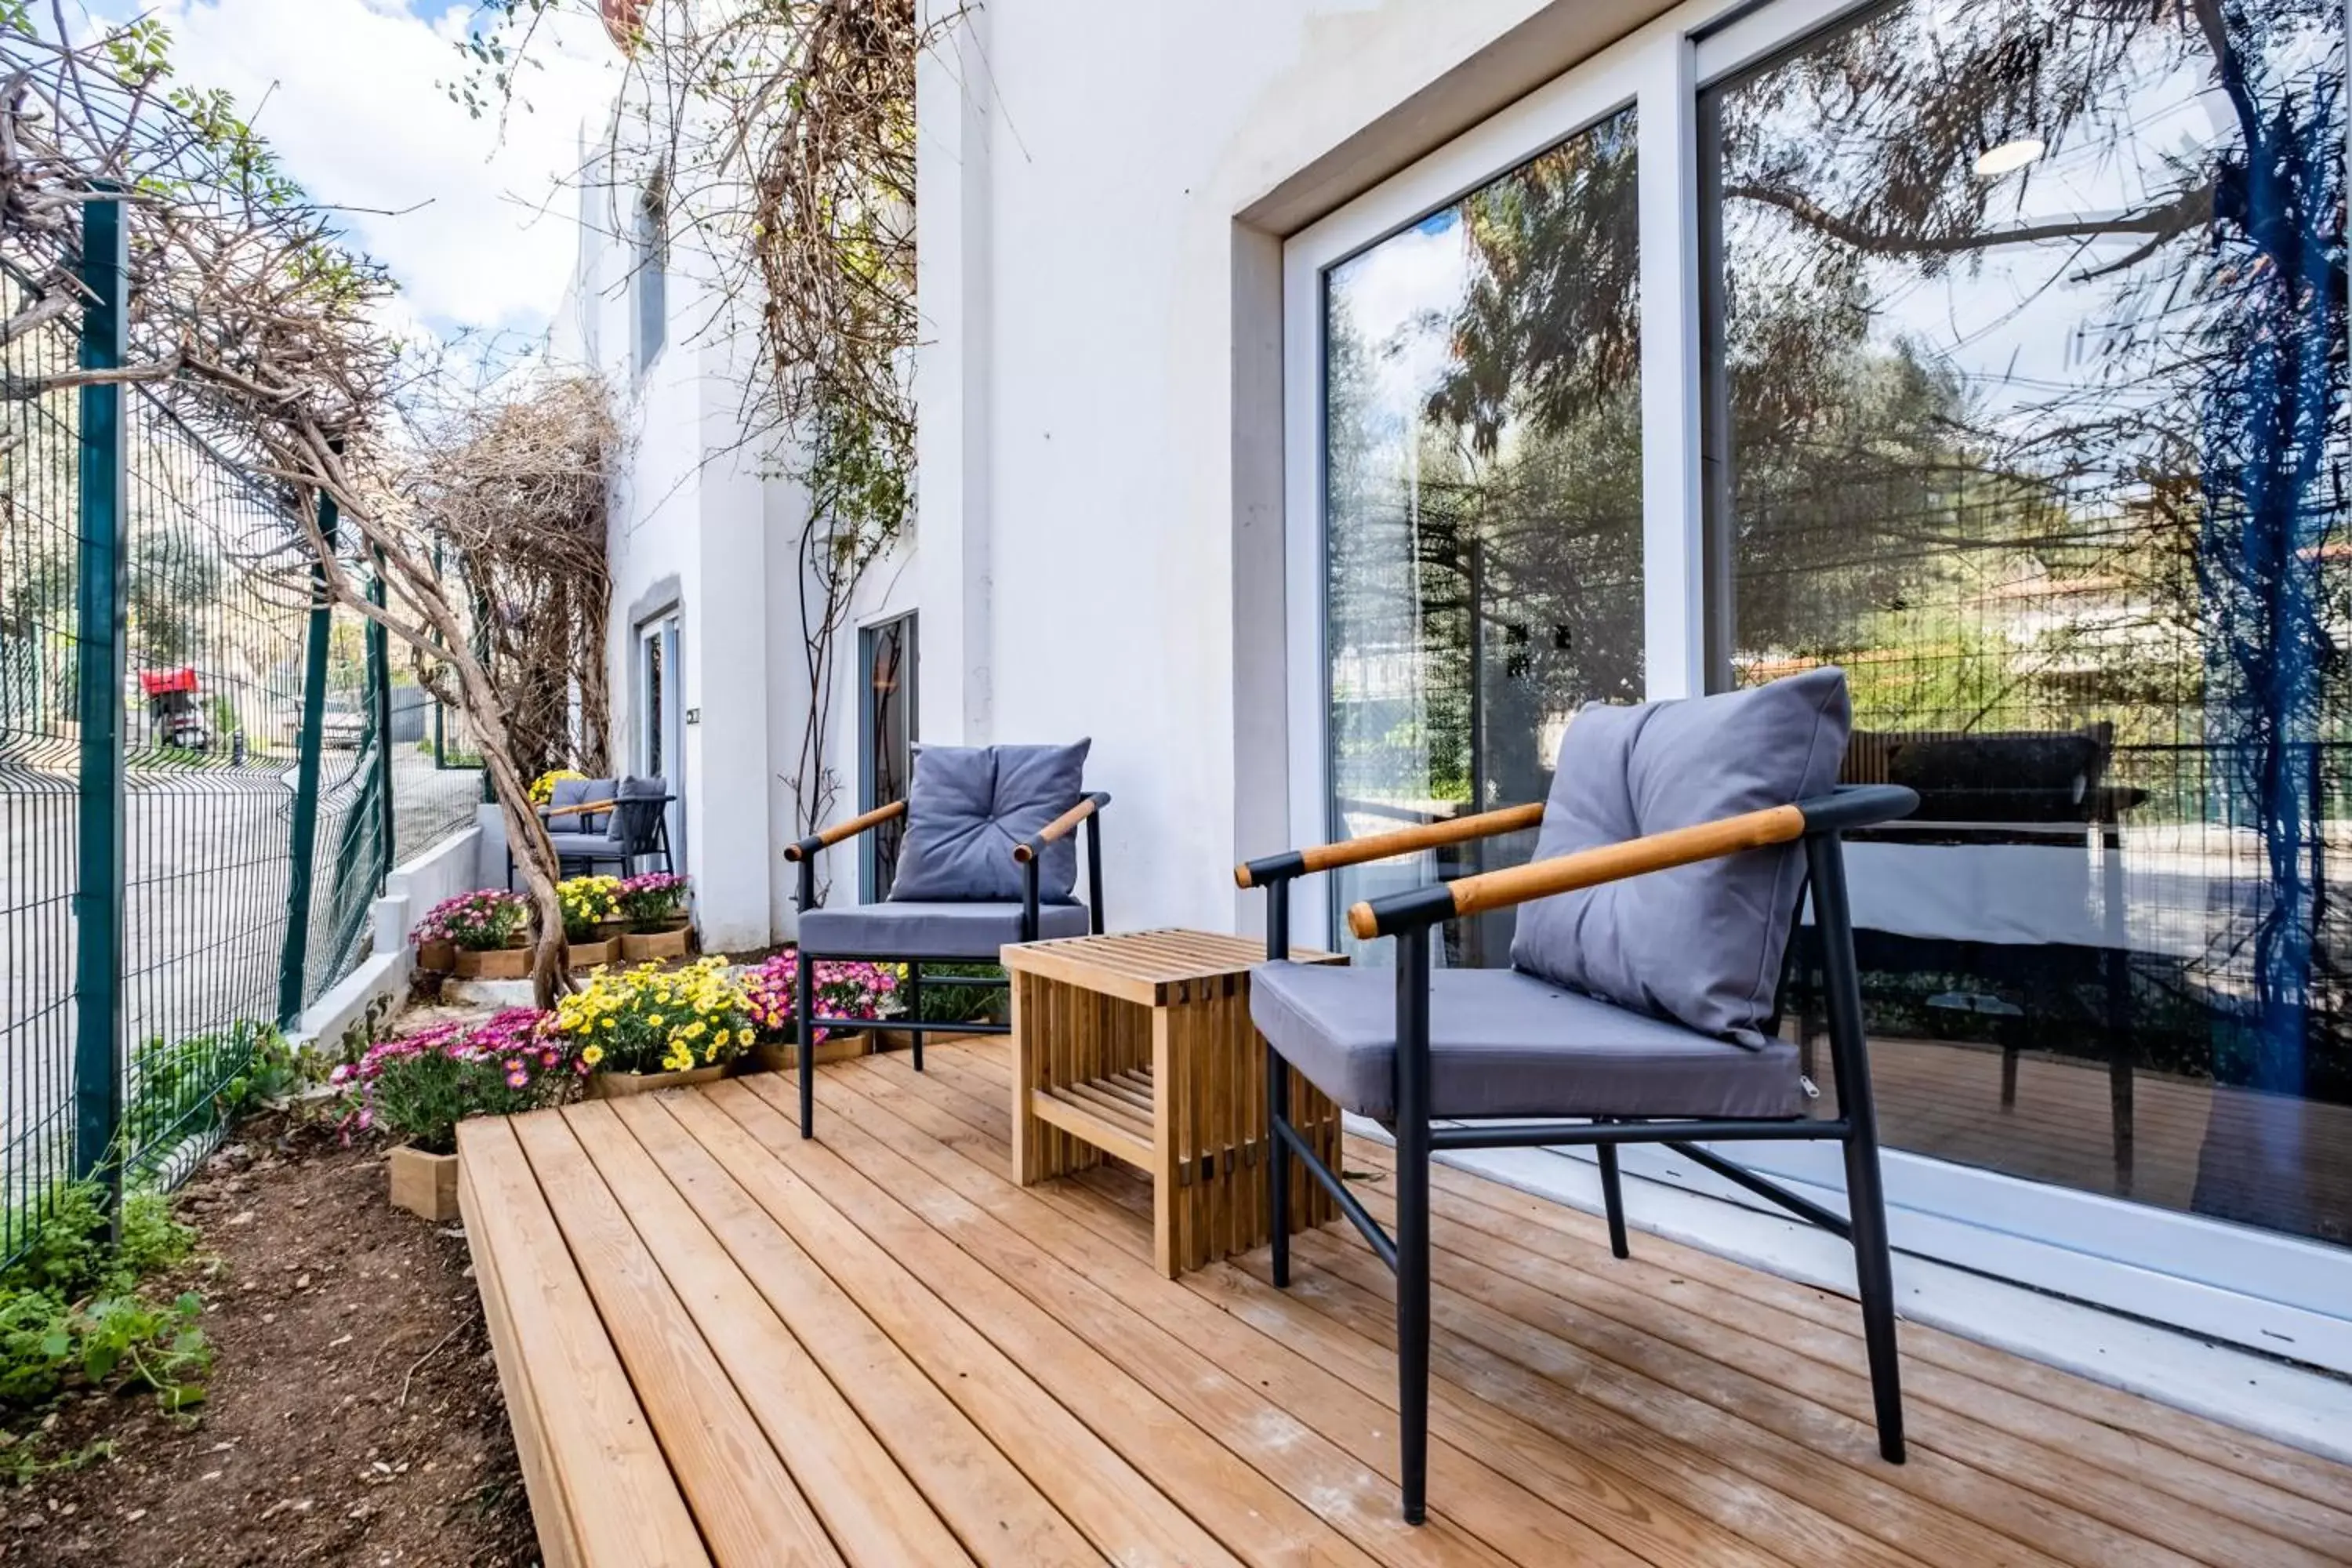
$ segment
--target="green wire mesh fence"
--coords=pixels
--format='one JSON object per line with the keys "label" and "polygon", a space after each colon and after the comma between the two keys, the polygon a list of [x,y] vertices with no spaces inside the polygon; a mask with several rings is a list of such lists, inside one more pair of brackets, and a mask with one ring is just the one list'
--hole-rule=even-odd
{"label": "green wire mesh fence", "polygon": [[[394,686],[383,635],[349,609],[313,610],[295,494],[253,475],[214,432],[194,429],[142,385],[114,389],[124,433],[121,473],[86,496],[81,393],[0,399],[0,1263],[17,1257],[37,1232],[66,1180],[96,1165],[130,1181],[176,1181],[218,1140],[225,1088],[247,1068],[269,1028],[320,997],[367,953],[371,907],[395,860],[472,823],[475,774],[436,773],[413,739],[399,766]],[[107,809],[105,791],[91,788],[83,731],[107,702],[81,690],[85,633],[79,593],[97,534],[110,530],[120,553],[117,722],[121,787],[120,915],[89,897],[77,930],[78,853],[87,812]],[[0,348],[0,373],[16,388],[76,363],[80,327],[70,320],[21,333]],[[77,957],[93,938],[116,953],[115,993],[86,998],[112,1016],[111,1091],[93,1097],[79,1063],[106,1060],[107,1018],[85,1028]],[[302,795],[306,705],[317,706],[315,793]],[[0,275],[0,320],[15,315],[26,296],[16,279]],[[404,823],[399,806],[404,780],[435,779]],[[313,666],[307,650],[322,615],[325,659]],[[308,905],[299,940],[289,940],[289,911]],[[303,817],[316,824],[309,856],[298,852]],[[111,1121],[102,1160],[87,1145]]]}

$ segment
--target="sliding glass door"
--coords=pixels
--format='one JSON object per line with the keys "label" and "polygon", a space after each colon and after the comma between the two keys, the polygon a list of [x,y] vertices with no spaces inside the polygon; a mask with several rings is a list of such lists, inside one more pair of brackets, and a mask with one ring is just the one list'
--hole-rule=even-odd
{"label": "sliding glass door", "polygon": [[[1616,112],[1327,271],[1323,300],[1330,832],[1349,838],[1543,797],[1560,728],[1583,701],[1638,699],[1643,668],[1640,386],[1634,124],[1631,109]],[[1526,859],[1534,836],[1526,834],[1465,846],[1433,865],[1368,867],[1333,879],[1338,905],[1429,875],[1470,872]],[[1448,961],[1475,965],[1508,962],[1508,912],[1449,932]]]}
{"label": "sliding glass door", "polygon": [[1998,1171],[2338,1241],[2352,1240],[2352,923],[2329,888],[2352,828],[2345,379],[2343,9],[2275,0],[2219,7],[1913,0],[1876,10],[1703,93],[1700,107],[1711,599],[1706,644],[1721,687],[1833,663],[1848,671],[1857,723],[1845,776],[1912,784],[1926,801],[1917,820],[1854,847],[1851,865],[1888,1144]]}
{"label": "sliding glass door", "polygon": [[[1689,0],[1286,242],[1286,588],[1294,841],[1349,837],[1544,796],[1560,732],[1577,706],[1724,689],[1829,663],[1847,670],[1857,726],[1843,775],[1916,787],[1919,818],[1852,846],[1851,865],[1897,1245],[2352,1372],[2352,918],[2339,885],[2352,836],[2352,423],[2347,416],[2346,14],[2337,0],[2122,5],[2097,0]],[[1527,837],[1346,872],[1300,934],[1339,940],[1339,909],[1365,895],[1524,858]],[[1787,987],[1788,1029],[1818,1048],[1814,942],[1801,938]],[[1795,1148],[1761,1156],[1801,1189],[1836,1204],[1843,1173]],[[1507,963],[1507,922],[1448,931],[1447,963]],[[1706,1186],[1664,1156],[1651,1174]]]}

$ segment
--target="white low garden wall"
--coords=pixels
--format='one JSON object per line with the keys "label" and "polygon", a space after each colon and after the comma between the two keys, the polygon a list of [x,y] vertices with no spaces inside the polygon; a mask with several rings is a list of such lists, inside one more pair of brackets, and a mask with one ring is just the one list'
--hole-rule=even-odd
{"label": "white low garden wall", "polygon": [[456,834],[387,875],[385,893],[373,905],[372,950],[357,967],[309,1007],[289,1037],[299,1047],[332,1046],[352,1026],[364,1021],[373,1007],[389,1014],[405,995],[414,966],[414,951],[407,939],[415,921],[441,900],[486,884],[478,874],[483,832],[478,826]]}

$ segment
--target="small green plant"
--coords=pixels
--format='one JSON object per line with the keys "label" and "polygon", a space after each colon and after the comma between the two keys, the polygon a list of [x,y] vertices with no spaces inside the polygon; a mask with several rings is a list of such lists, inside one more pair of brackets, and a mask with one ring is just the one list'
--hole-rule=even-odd
{"label": "small green plant", "polygon": [[152,1038],[135,1052],[125,1127],[136,1174],[170,1153],[173,1143],[198,1131],[225,1128],[263,1099],[279,1097],[299,1086],[299,1058],[272,1025],[242,1019],[226,1028],[173,1041]]}
{"label": "small green plant", "polygon": [[927,963],[921,967],[924,983],[919,1002],[919,1021],[941,1023],[987,1023],[1003,1021],[1006,992],[987,986],[955,984],[930,984],[933,979],[962,978],[1002,981],[1005,972],[996,964]]}
{"label": "small green plant", "polygon": [[37,1434],[16,1438],[12,1431],[19,1420],[75,1384],[97,1390],[132,1385],[152,1390],[165,1412],[184,1412],[202,1402],[212,1353],[200,1323],[204,1304],[193,1291],[161,1300],[141,1289],[147,1279],[186,1262],[195,1244],[194,1230],[172,1219],[165,1195],[151,1190],[133,1191],[123,1201],[120,1240],[110,1243],[100,1189],[89,1183],[53,1188],[30,1248],[0,1275],[0,1479],[24,1480],[48,1470],[73,1467],[110,1451],[102,1446],[59,1456],[45,1453]]}

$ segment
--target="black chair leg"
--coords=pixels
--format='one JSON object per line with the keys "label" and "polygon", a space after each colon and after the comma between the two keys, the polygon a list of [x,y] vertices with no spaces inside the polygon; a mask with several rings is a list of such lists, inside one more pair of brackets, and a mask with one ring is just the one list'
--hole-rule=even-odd
{"label": "black chair leg", "polygon": [[1399,1352],[1400,1473],[1403,1519],[1411,1525],[1425,1521],[1430,1324],[1430,1266],[1429,931],[1424,927],[1399,936],[1396,1081],[1397,1327]]}
{"label": "black chair leg", "polygon": [[814,1066],[814,1031],[808,1022],[814,1016],[813,961],[803,949],[798,955],[795,974],[795,1026],[801,1134],[805,1139],[813,1136]]}
{"label": "black chair leg", "polygon": [[1267,1177],[1272,1281],[1278,1289],[1289,1287],[1289,1187],[1291,1155],[1280,1133],[1288,1117],[1288,1067],[1278,1052],[1269,1042],[1265,1052],[1267,1079],[1268,1138],[1267,1143],[1268,1173]]}
{"label": "black chair leg", "polygon": [[908,1015],[910,1026],[909,1035],[912,1062],[915,1071],[924,1071],[924,1035],[921,1012],[921,970],[919,962],[910,961],[908,966]]}
{"label": "black chair leg", "polygon": [[1624,1259],[1630,1256],[1622,1204],[1622,1184],[1617,1147],[1604,1143],[1596,1146],[1612,1253],[1616,1258]]}
{"label": "black chair leg", "polygon": [[1859,1132],[1844,1141],[1850,1219],[1881,1452],[1889,1462],[1901,1464],[1906,1459],[1894,1284],[1874,1129],[1867,1136]]}

